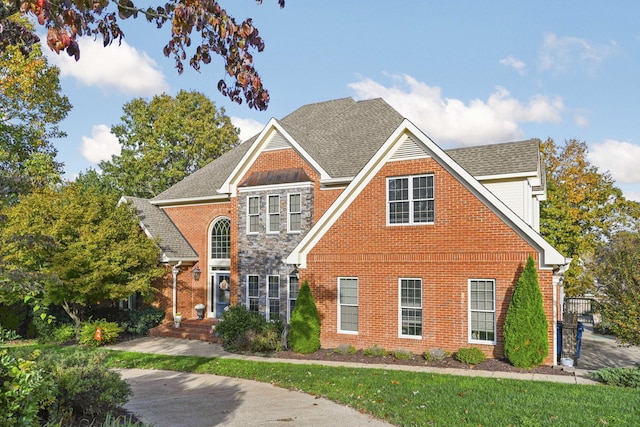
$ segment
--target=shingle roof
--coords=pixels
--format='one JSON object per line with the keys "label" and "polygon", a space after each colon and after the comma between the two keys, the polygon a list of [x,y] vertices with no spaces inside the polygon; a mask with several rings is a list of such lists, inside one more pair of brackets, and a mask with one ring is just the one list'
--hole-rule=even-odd
{"label": "shingle roof", "polygon": [[138,217],[144,228],[154,238],[159,239],[159,245],[163,255],[166,260],[195,260],[199,256],[163,210],[151,204],[148,199],[132,197],[125,197],[125,200],[129,202],[135,207]]}
{"label": "shingle roof", "polygon": [[487,145],[444,150],[451,157],[474,177],[502,175],[508,174],[537,173],[540,161],[539,154],[539,141],[531,140]]}
{"label": "shingle roof", "polygon": [[[405,119],[382,99],[376,99],[356,102],[350,97],[302,106],[278,122],[313,159],[333,178],[350,178],[355,176]],[[519,173],[535,173],[539,166],[539,148],[536,140],[514,142],[446,150],[453,159],[474,176],[492,176]],[[150,200],[157,203],[219,196],[218,190],[257,139],[256,135]]]}

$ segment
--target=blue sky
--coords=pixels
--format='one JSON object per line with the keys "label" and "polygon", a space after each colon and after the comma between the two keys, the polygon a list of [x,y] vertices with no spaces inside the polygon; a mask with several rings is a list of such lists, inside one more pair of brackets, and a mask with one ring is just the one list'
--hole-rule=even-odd
{"label": "blue sky", "polygon": [[149,98],[164,91],[174,96],[180,89],[202,91],[241,128],[243,139],[254,135],[271,117],[280,118],[305,104],[346,97],[358,100],[382,97],[444,148],[537,138],[552,138],[559,144],[574,138],[589,144],[589,160],[602,171],[609,171],[628,199],[640,200],[640,4],[636,1],[416,1],[336,0],[314,1],[288,0],[285,9],[279,9],[276,0],[266,0],[258,7],[253,0],[221,0],[222,6],[239,21],[251,16],[266,44],[264,52],[254,54],[254,61],[272,98],[267,112],[259,112],[233,103],[218,93],[216,83],[223,75],[222,60],[215,59],[198,73],[186,67],[184,74],[178,76],[172,59],[165,58],[161,51],[169,37],[169,27],[159,30],[140,18],[124,24],[125,42],[103,49],[101,41],[82,40],[80,62],[45,51],[52,62],[61,68],[63,90],[74,107],[62,125],[69,138],[55,142],[68,179],[116,153],[119,147],[108,128],[120,122],[123,104],[137,97]]}

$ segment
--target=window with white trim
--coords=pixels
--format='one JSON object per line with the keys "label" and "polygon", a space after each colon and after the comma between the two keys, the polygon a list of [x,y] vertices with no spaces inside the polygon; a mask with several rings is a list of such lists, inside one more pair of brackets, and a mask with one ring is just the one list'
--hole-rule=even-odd
{"label": "window with white trim", "polygon": [[259,313],[259,275],[247,275],[247,309],[252,312]]}
{"label": "window with white trim", "polygon": [[435,219],[434,180],[434,175],[420,175],[416,176],[387,178],[387,218],[388,224],[416,224],[433,223]]}
{"label": "window with white trim", "polygon": [[287,316],[289,321],[291,314],[296,306],[296,301],[298,296],[299,286],[299,280],[297,276],[293,275],[288,276],[288,307]]}
{"label": "window with white trim", "polygon": [[259,213],[260,209],[259,196],[247,196],[247,233],[252,234],[257,234],[259,231]]}
{"label": "window with white trim", "polygon": [[288,232],[301,232],[301,194],[297,193],[298,194],[288,194]]}
{"label": "window with white trim", "polygon": [[399,295],[400,317],[400,336],[407,337],[416,337],[418,338],[422,336],[422,279],[413,279],[407,278],[405,279],[399,279]]}
{"label": "window with white trim", "polygon": [[267,309],[268,311],[266,316],[267,320],[276,320],[280,319],[280,277],[276,275],[268,275],[267,278]]}
{"label": "window with white trim", "polygon": [[496,332],[495,291],[495,280],[491,279],[471,279],[469,282],[469,324],[470,338],[470,342],[495,343],[496,339]]}
{"label": "window with white trim", "polygon": [[214,223],[211,232],[211,258],[216,259],[230,259],[230,220],[227,218],[221,218]]}
{"label": "window with white trim", "polygon": [[339,332],[348,333],[358,333],[358,278],[348,277],[340,277],[338,281],[339,307],[338,320]]}
{"label": "window with white trim", "polygon": [[280,195],[269,195],[268,198],[268,209],[267,207],[268,224],[267,233],[279,233],[280,229]]}

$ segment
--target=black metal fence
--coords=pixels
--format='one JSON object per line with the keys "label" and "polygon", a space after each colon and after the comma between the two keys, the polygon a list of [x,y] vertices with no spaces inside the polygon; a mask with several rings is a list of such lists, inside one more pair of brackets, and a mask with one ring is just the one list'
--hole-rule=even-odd
{"label": "black metal fence", "polygon": [[564,313],[570,313],[578,315],[578,322],[589,323],[593,323],[593,315],[596,310],[597,302],[594,298],[586,297],[574,297],[570,298],[564,298]]}

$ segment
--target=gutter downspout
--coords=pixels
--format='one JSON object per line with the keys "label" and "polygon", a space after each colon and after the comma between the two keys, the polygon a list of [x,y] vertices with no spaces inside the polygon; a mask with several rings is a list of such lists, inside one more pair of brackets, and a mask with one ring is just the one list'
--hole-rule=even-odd
{"label": "gutter downspout", "polygon": [[175,315],[177,308],[177,278],[179,271],[180,273],[180,268],[178,268],[182,265],[182,261],[180,261],[172,267],[173,281],[173,297],[172,316],[176,316]]}

